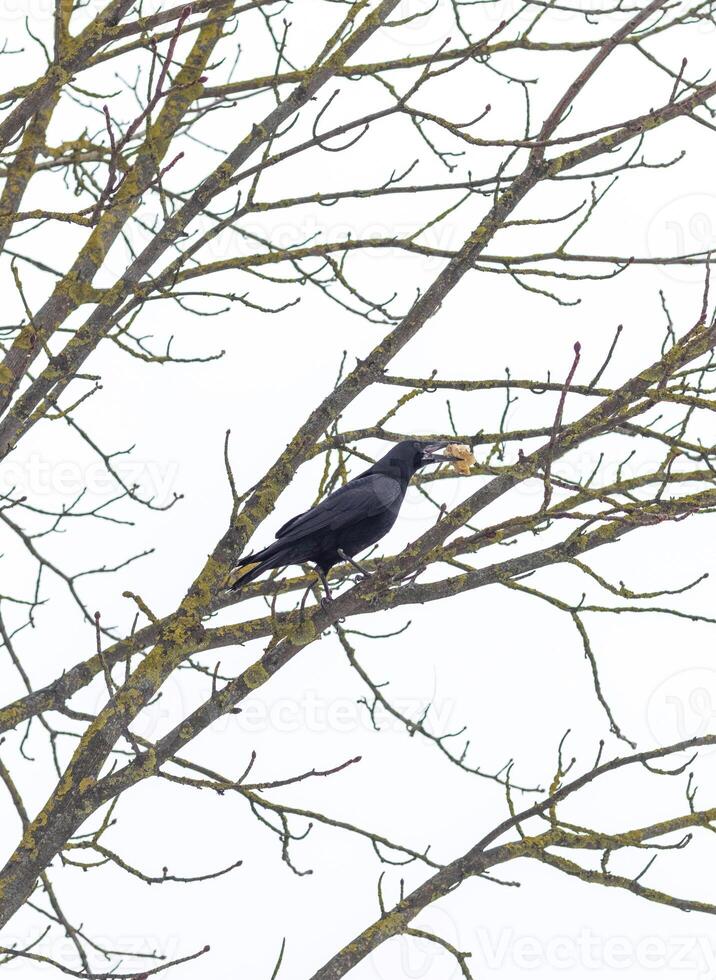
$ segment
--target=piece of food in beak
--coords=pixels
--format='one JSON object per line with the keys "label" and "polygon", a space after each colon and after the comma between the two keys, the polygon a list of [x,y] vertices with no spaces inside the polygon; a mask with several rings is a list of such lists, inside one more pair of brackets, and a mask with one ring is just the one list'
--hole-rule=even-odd
{"label": "piece of food in beak", "polygon": [[468,446],[463,444],[449,444],[445,450],[445,454],[449,459],[456,473],[460,475],[470,475],[471,466],[476,462],[474,455]]}

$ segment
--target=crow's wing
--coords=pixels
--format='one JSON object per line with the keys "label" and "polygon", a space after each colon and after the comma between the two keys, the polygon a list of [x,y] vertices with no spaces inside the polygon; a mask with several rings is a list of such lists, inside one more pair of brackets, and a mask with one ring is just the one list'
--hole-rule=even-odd
{"label": "crow's wing", "polygon": [[325,530],[339,530],[381,513],[389,508],[401,497],[403,492],[400,483],[394,479],[382,474],[371,474],[355,479],[331,494],[317,506],[293,518],[281,527],[276,534],[276,538],[288,541],[294,540]]}

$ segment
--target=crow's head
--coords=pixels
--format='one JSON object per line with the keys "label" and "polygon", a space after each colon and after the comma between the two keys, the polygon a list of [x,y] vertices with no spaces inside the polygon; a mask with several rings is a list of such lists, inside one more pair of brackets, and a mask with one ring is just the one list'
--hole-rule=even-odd
{"label": "crow's head", "polygon": [[405,480],[409,480],[419,468],[431,463],[438,463],[448,460],[446,456],[440,455],[440,450],[444,449],[448,444],[444,442],[426,442],[418,440],[405,440],[394,446],[372,469],[396,475]]}

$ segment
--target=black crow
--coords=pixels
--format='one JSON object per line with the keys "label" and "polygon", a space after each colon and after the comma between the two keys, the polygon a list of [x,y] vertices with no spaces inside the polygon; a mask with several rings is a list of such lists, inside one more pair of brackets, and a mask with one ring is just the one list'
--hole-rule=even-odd
{"label": "black crow", "polygon": [[293,564],[314,563],[327,595],[331,597],[326,576],[331,567],[341,560],[348,562],[362,572],[360,565],[353,560],[354,556],[380,540],[393,527],[411,479],[419,468],[430,463],[439,463],[448,457],[437,455],[447,444],[407,440],[399,443],[371,467],[332,493],[313,508],[291,519],[279,529],[273,544],[240,560],[235,569],[229,591],[236,591],[268,570]]}

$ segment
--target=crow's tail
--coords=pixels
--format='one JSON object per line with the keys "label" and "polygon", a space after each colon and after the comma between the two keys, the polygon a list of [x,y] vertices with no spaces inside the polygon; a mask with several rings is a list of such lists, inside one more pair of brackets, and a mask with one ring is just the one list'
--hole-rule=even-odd
{"label": "crow's tail", "polygon": [[258,552],[252,553],[239,560],[231,571],[227,581],[226,590],[233,592],[237,591],[245,585],[259,577],[264,571],[282,566],[288,563],[282,554],[283,549],[280,542],[276,543]]}
{"label": "crow's tail", "polygon": [[263,560],[257,555],[251,554],[242,559],[235,565],[230,574],[227,581],[226,590],[233,592],[237,591],[241,588],[261,575],[270,565],[265,565]]}

